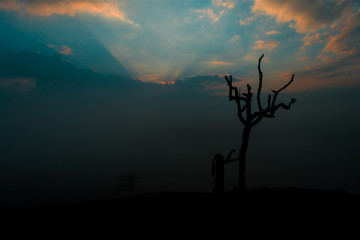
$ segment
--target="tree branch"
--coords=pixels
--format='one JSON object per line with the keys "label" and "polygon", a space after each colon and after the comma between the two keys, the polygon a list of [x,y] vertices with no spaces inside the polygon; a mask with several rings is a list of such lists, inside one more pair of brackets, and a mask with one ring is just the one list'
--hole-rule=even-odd
{"label": "tree branch", "polygon": [[261,70],[261,62],[264,56],[264,54],[261,54],[263,55],[259,58],[258,63],[259,82],[257,93],[257,100],[259,111],[262,112],[263,110],[261,103],[260,95],[261,93],[262,88],[263,74]]}
{"label": "tree branch", "polygon": [[234,149],[230,151],[227,157],[224,161],[224,164],[227,164],[233,162],[238,161],[238,159],[231,159],[232,154],[237,150]]}
{"label": "tree branch", "polygon": [[290,81],[277,91],[274,91],[273,89],[274,95],[272,103],[272,108],[275,108],[275,104],[278,94],[285,89],[293,82],[294,78],[294,74],[292,74],[292,76],[290,80]]}
{"label": "tree branch", "polygon": [[251,92],[251,87],[248,83],[247,86],[247,93],[242,95],[246,96],[246,101],[245,99],[246,107],[246,117],[247,115],[245,122],[247,122],[243,125],[246,125],[251,124],[252,118],[252,108],[251,103],[253,94]]}
{"label": "tree branch", "polygon": [[244,108],[242,108],[241,103],[240,101],[236,101],[237,106],[238,110],[238,116],[241,122],[245,125],[246,122],[245,119],[242,114],[246,109],[246,104]]}
{"label": "tree branch", "polygon": [[267,109],[270,109],[271,105],[271,99],[272,97],[270,93],[268,96],[268,104]]}
{"label": "tree branch", "polygon": [[[251,85],[247,84],[247,93],[241,93],[241,90],[233,86],[232,76],[225,76],[225,78],[229,87],[229,101],[235,100],[236,104],[237,104],[238,116],[243,125],[249,127],[253,127],[265,117],[268,118],[273,118],[276,111],[280,108],[282,108],[286,110],[290,109],[292,104],[293,104],[297,101],[293,97],[288,104],[283,103],[275,104],[279,93],[287,88],[294,80],[294,74],[292,74],[290,81],[278,90],[272,90],[273,96],[270,93],[267,100],[267,105],[266,109],[263,109],[261,101],[261,95],[263,78],[263,74],[261,70],[261,62],[264,56],[264,53],[259,59],[258,63],[259,83],[257,91],[257,103],[259,111],[252,114],[252,105],[251,105],[253,94],[251,91]],[[242,116],[245,111],[246,113],[246,117]],[[242,101],[245,103],[243,107]]]}
{"label": "tree branch", "polygon": [[287,105],[283,103],[277,104],[275,108],[274,112],[280,108],[281,107],[286,110],[288,110],[292,107],[290,106],[296,102],[296,99],[292,98],[289,104]]}
{"label": "tree branch", "polygon": [[[237,99],[241,100],[245,100],[245,98],[240,96],[242,95],[240,94],[239,93],[239,92],[237,88],[232,85],[232,77],[230,74],[229,79],[226,75],[225,78],[227,82],[228,87],[229,85],[229,101],[235,100]],[[232,94],[234,91],[234,95]]]}
{"label": "tree branch", "polygon": [[263,112],[262,114],[261,114],[255,117],[257,118],[254,118],[254,121],[251,122],[251,127],[255,126],[255,125],[261,121],[264,116]]}
{"label": "tree branch", "polygon": [[[241,104],[242,99],[244,101],[247,99],[243,97],[241,97],[241,92],[240,87],[238,91],[238,89],[232,85],[232,77],[230,74],[229,79],[226,75],[225,78],[229,87],[229,101],[235,100],[235,101],[237,105],[238,112],[238,116],[241,122],[245,125],[246,123],[246,121],[242,114],[247,108],[247,106],[245,103],[244,109]],[[233,93],[234,91],[234,95]]]}
{"label": "tree branch", "polygon": [[289,104],[287,105],[283,103],[276,104],[276,100],[279,93],[285,89],[293,82],[294,78],[294,74],[292,74],[290,81],[277,91],[274,91],[273,89],[274,94],[270,110],[270,114],[266,114],[265,117],[270,117],[270,118],[274,117],[275,112],[281,107],[286,110],[289,110],[292,104],[296,102],[296,101],[293,97],[291,100]]}

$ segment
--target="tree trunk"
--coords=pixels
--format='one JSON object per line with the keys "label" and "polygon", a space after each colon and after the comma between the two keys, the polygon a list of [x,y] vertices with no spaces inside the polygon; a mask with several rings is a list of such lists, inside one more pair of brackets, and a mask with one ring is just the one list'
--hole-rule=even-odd
{"label": "tree trunk", "polygon": [[246,171],[246,165],[245,163],[247,150],[249,141],[249,137],[251,130],[251,126],[245,126],[242,137],[242,143],[240,151],[239,162],[239,191],[244,191],[245,189]]}

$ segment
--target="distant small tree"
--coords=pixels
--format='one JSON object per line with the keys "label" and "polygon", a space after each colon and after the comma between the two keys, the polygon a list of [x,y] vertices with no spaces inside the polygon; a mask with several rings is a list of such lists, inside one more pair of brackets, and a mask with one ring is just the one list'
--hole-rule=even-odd
{"label": "distant small tree", "polygon": [[118,190],[122,193],[124,194],[128,194],[133,195],[135,191],[136,186],[136,182],[141,178],[133,174],[124,174],[117,177],[120,182],[118,186]]}
{"label": "distant small tree", "polygon": [[245,190],[246,171],[246,167],[245,163],[251,129],[264,118],[275,118],[275,112],[280,108],[288,110],[296,101],[293,97],[288,104],[280,103],[276,103],[277,98],[279,93],[284,90],[293,82],[294,78],[294,74],[292,74],[290,81],[278,90],[272,90],[273,94],[269,94],[267,100],[267,104],[265,108],[263,106],[261,102],[261,94],[262,88],[263,74],[261,70],[261,62],[264,56],[263,54],[259,59],[258,63],[259,83],[257,91],[256,99],[258,111],[252,113],[252,102],[253,94],[251,91],[251,86],[247,83],[247,92],[242,94],[241,93],[240,88],[234,87],[231,74],[229,77],[225,76],[226,81],[229,88],[229,101],[235,101],[237,108],[237,114],[243,126],[242,140],[239,157],[238,156],[239,164],[239,190]]}

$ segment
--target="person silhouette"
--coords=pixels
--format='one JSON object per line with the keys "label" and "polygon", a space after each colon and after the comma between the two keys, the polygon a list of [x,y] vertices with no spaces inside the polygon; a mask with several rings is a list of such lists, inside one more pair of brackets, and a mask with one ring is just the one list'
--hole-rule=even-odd
{"label": "person silhouette", "polygon": [[213,177],[215,174],[215,183],[214,192],[220,194],[224,192],[224,182],[225,164],[226,164],[237,161],[239,159],[231,159],[231,156],[234,151],[235,153],[235,150],[231,150],[227,158],[225,160],[224,157],[219,153],[217,153],[212,160],[212,171],[211,173]]}

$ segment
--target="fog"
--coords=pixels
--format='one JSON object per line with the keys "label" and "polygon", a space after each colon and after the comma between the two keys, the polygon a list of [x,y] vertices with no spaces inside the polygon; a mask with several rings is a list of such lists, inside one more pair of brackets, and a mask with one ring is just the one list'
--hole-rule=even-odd
{"label": "fog", "polygon": [[[204,88],[204,80],[221,85],[225,80],[217,76],[205,76],[179,81],[174,85],[147,84],[124,77],[103,75],[87,70],[77,69],[69,63],[56,60],[51,69],[40,73],[34,66],[27,71],[11,71],[2,69],[2,81],[16,77],[30,77],[36,80],[36,86],[30,89],[24,89],[21,84],[3,87],[0,93],[0,180],[0,204],[44,204],[112,198],[142,193],[170,191],[195,191],[212,192],[211,160],[216,153],[226,155],[232,149],[240,150],[242,126],[236,115],[236,105],[225,96]],[[283,93],[279,100],[287,102],[292,96],[299,101],[289,111],[279,110],[274,119],[263,119],[251,132],[247,163],[247,188],[280,187],[290,187],[344,190],[360,194],[360,184],[358,176],[360,166],[358,149],[360,128],[358,122],[360,114],[358,88],[333,89]],[[118,175],[131,174],[139,177],[133,193],[119,191]],[[238,165],[226,165],[226,190],[231,190],[237,184]]]}

